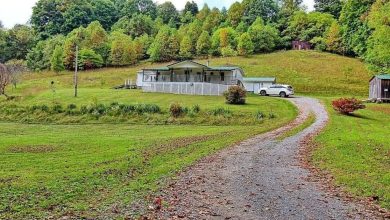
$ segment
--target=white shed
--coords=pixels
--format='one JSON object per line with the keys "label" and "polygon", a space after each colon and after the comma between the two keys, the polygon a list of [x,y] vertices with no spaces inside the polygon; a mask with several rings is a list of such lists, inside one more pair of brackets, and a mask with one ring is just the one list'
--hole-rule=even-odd
{"label": "white shed", "polygon": [[250,78],[243,78],[243,82],[245,89],[249,92],[258,92],[259,89],[263,87],[267,87],[276,84],[276,78],[274,77],[254,77]]}

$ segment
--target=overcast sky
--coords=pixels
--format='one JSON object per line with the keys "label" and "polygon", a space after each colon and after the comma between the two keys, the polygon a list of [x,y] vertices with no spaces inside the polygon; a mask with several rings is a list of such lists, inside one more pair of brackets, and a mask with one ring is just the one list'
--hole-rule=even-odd
{"label": "overcast sky", "polygon": [[[25,24],[29,19],[32,13],[32,8],[38,0],[0,0],[0,19],[6,28],[11,28],[17,23],[21,24]],[[211,7],[217,7],[221,8],[223,6],[229,7],[232,3],[237,0],[193,0],[198,3],[199,7],[202,7],[205,2]],[[186,1],[184,0],[171,0],[179,10],[184,8]],[[307,6],[309,10],[312,10],[314,4],[314,0],[303,0]],[[164,2],[168,0],[157,0],[158,3]]]}

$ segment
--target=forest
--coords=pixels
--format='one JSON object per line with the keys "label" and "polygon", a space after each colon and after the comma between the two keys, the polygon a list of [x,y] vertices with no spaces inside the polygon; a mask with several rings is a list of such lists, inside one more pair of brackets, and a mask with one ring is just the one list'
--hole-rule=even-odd
{"label": "forest", "polygon": [[207,4],[200,7],[194,2],[187,2],[184,9],[180,11],[169,1],[158,5],[151,0],[39,0],[34,7],[32,16],[27,25],[19,24],[10,29],[6,29],[0,24],[0,63],[22,63],[32,71],[52,70],[56,72],[75,69],[76,45],[79,49],[78,69],[85,70],[109,66],[116,67],[133,65],[143,60],[149,60],[153,62],[162,62],[213,56],[248,56],[252,54],[267,53],[277,50],[290,49],[292,40],[309,41],[314,49],[348,56],[361,58],[373,72],[385,72],[390,70],[390,0],[315,0],[315,10],[308,13],[300,0],[245,0],[232,4],[228,9],[209,8]]}

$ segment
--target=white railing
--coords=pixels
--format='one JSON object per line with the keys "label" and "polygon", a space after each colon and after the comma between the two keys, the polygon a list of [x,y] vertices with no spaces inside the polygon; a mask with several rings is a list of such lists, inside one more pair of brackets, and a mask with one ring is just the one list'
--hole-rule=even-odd
{"label": "white railing", "polygon": [[142,88],[144,92],[169,93],[176,94],[199,95],[204,95],[217,96],[224,95],[222,94],[229,89],[229,85],[218,84],[198,82],[153,82],[147,83],[145,81]]}

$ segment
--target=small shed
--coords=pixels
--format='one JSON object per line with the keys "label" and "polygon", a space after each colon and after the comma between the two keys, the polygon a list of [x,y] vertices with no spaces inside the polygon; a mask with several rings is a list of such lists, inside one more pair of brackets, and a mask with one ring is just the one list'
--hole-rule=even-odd
{"label": "small shed", "polygon": [[276,84],[276,78],[274,77],[259,77],[245,78],[244,76],[243,81],[243,82],[245,89],[249,92],[258,92],[259,89],[263,87],[267,87]]}
{"label": "small shed", "polygon": [[370,81],[370,92],[369,96],[370,100],[377,101],[390,101],[390,74],[383,74],[385,73],[374,76]]}
{"label": "small shed", "polygon": [[297,40],[298,41],[292,41],[292,49],[295,50],[310,50],[311,48],[311,44],[309,42],[305,41],[301,41]]}

